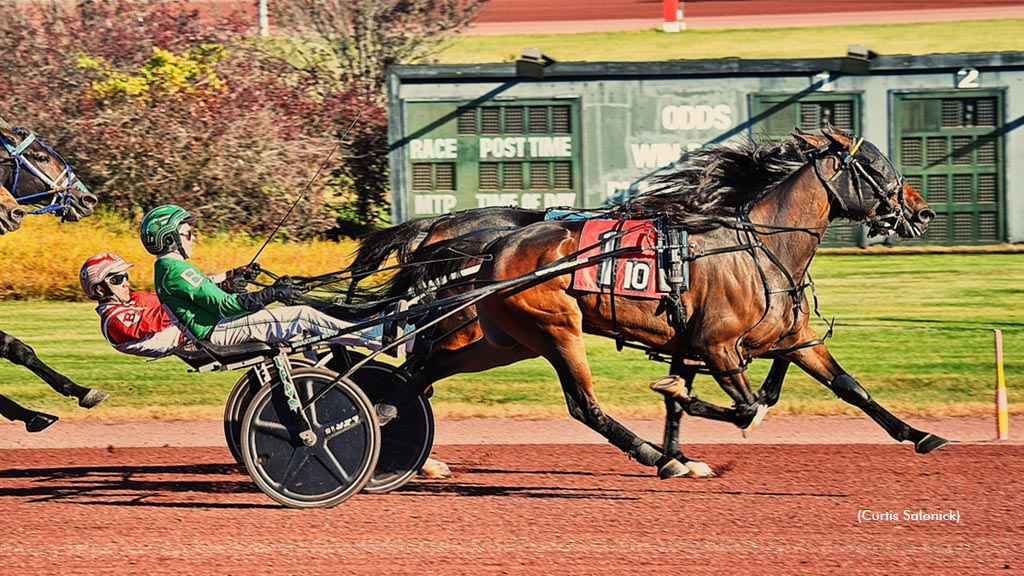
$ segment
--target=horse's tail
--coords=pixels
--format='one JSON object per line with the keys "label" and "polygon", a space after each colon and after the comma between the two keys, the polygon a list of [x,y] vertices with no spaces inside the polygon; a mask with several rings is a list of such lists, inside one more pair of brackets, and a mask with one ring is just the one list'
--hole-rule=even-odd
{"label": "horse's tail", "polygon": [[401,224],[373,232],[362,238],[353,261],[345,271],[356,277],[378,270],[391,255],[395,254],[400,262],[407,261],[418,246],[419,241],[433,225],[436,218],[421,218],[407,221]]}
{"label": "horse's tail", "polygon": [[468,280],[475,275],[475,266],[488,256],[483,255],[486,246],[494,236],[477,234],[438,242],[424,247],[417,252],[413,261],[407,263],[393,276],[384,285],[385,292],[392,298],[430,295],[440,290],[458,290],[460,285],[468,285]]}

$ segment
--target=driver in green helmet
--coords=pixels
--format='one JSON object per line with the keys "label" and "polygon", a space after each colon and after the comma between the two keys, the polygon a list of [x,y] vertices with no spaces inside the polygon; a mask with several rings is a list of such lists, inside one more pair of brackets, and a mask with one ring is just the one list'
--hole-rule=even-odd
{"label": "driver in green helmet", "polygon": [[[156,207],[146,214],[141,225],[140,238],[147,251],[158,257],[154,267],[154,282],[159,300],[197,338],[221,346],[257,341],[271,343],[289,342],[309,337],[328,336],[348,329],[352,324],[327,315],[307,305],[292,305],[270,308],[265,307],[274,302],[290,304],[300,300],[300,293],[283,281],[255,292],[227,293],[189,261],[193,254],[195,236],[191,224],[197,217],[179,206],[167,204]],[[379,347],[379,342],[370,334],[371,329],[358,334],[352,333],[341,339],[332,339],[332,343],[351,344],[367,347]]]}

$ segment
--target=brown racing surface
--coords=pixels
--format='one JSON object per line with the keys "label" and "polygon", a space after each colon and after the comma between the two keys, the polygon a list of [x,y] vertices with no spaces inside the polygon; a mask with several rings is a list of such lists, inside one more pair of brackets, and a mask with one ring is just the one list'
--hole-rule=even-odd
{"label": "brown racing surface", "polygon": [[697,445],[687,450],[718,470],[717,478],[660,480],[608,444],[452,445],[435,447],[434,455],[450,463],[455,476],[445,480],[417,479],[398,491],[382,495],[358,494],[334,509],[292,510],[279,507],[254,487],[223,447],[30,449],[4,450],[0,482],[4,574],[557,574],[962,574],[1007,574],[1024,572],[1024,494],[1024,446],[1017,444],[959,444],[922,456],[907,444]]}

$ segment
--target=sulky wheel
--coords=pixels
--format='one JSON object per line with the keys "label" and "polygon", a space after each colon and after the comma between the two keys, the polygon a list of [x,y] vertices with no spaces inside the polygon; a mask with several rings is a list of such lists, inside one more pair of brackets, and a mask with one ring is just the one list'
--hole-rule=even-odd
{"label": "sulky wheel", "polygon": [[338,374],[324,369],[295,369],[291,375],[305,414],[316,437],[316,444],[307,447],[299,437],[299,430],[289,409],[281,383],[276,383],[257,391],[243,419],[240,445],[245,467],[257,486],[272,499],[283,505],[296,508],[327,507],[336,505],[363,489],[373,473],[380,452],[380,429],[373,415],[371,403],[359,388],[345,378],[335,382]]}
{"label": "sulky wheel", "polygon": [[[402,487],[414,477],[431,453],[434,434],[434,423],[432,411],[427,396],[421,395],[416,400],[401,408],[397,417],[382,428],[382,440],[381,453],[373,476],[363,491],[370,493],[385,493]],[[351,375],[350,379],[361,388],[373,402],[377,402],[391,386],[406,378],[402,372],[390,365],[371,361]]]}
{"label": "sulky wheel", "polygon": [[[259,380],[254,373],[254,369],[250,369],[242,375],[230,392],[226,401],[223,419],[226,443],[232,456],[237,463],[244,466],[239,446],[242,426],[242,419],[260,386]],[[289,361],[293,369],[314,367],[315,361],[304,356],[291,356]]]}

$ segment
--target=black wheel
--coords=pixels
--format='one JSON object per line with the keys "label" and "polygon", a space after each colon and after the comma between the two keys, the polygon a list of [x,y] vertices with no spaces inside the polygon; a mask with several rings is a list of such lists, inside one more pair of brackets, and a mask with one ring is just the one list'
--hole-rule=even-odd
{"label": "black wheel", "polygon": [[372,412],[372,405],[358,386],[343,378],[335,382],[337,374],[323,369],[309,368],[293,370],[291,375],[304,412],[316,437],[316,445],[306,446],[299,437],[299,429],[293,419],[280,383],[258,389],[243,419],[240,445],[245,467],[257,486],[272,499],[283,505],[296,508],[327,507],[336,505],[363,489],[373,474],[380,452],[380,429]]}
{"label": "black wheel", "polygon": [[[259,381],[255,376],[254,369],[250,369],[237,381],[227,397],[223,419],[225,439],[230,452],[236,463],[244,466],[240,449],[240,440],[242,424],[242,419],[260,386]],[[294,369],[311,367],[315,366],[315,361],[304,356],[293,356],[288,359]]]}
{"label": "black wheel", "polygon": [[[434,423],[432,411],[427,397],[422,395],[413,402],[401,408],[397,417],[382,428],[382,441],[381,452],[374,474],[364,489],[367,493],[386,493],[402,487],[412,479],[421,468],[431,452],[434,435]],[[375,404],[393,386],[406,378],[402,372],[390,365],[371,361],[350,376],[351,380],[362,389]]]}

